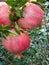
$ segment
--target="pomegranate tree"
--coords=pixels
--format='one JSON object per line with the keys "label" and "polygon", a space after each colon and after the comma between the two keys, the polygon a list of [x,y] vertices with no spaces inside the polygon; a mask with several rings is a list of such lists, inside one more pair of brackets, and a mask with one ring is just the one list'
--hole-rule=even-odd
{"label": "pomegranate tree", "polygon": [[16,33],[16,35],[12,35],[10,34],[5,38],[7,39],[3,38],[2,39],[2,43],[6,50],[8,50],[10,52],[16,53],[16,54],[24,52],[28,47],[30,43],[30,39],[27,32],[22,33],[21,31],[20,34],[17,34],[14,29],[11,29],[12,32]]}
{"label": "pomegranate tree", "polygon": [[43,10],[37,5],[32,3],[26,3],[26,5],[23,9],[23,17],[18,20],[18,25],[22,28],[26,30],[27,29],[33,29],[38,26],[41,25],[41,22],[43,18],[44,14]]}

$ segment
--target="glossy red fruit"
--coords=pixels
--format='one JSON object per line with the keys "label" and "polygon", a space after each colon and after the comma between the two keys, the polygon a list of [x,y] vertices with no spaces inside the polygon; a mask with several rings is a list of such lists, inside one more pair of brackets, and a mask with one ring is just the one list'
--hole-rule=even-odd
{"label": "glossy red fruit", "polygon": [[10,25],[9,13],[11,12],[9,12],[10,8],[5,2],[0,2],[0,25],[1,25],[5,26]]}
{"label": "glossy red fruit", "polygon": [[[9,52],[18,53],[16,54],[24,52],[28,47],[30,44],[30,39],[27,32],[23,33],[21,32],[20,34],[16,36],[16,35],[13,36],[9,34],[6,39],[4,38],[2,38],[2,43],[6,50],[11,51]],[[16,30],[12,29],[13,32],[16,32],[14,31]]]}
{"label": "glossy red fruit", "polygon": [[43,19],[44,14],[43,10],[37,5],[32,3],[27,3],[25,8],[24,6],[23,13],[23,17],[25,18],[21,18],[18,20],[18,24],[21,28],[26,29],[32,29],[40,25],[41,25],[42,17]]}

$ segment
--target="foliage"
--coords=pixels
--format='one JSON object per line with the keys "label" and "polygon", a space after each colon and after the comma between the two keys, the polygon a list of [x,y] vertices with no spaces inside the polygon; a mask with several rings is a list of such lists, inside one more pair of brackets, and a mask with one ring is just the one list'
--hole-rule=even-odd
{"label": "foliage", "polygon": [[[37,28],[35,30],[30,30],[28,31],[30,36],[31,44],[30,44],[30,47],[24,52],[23,55],[25,57],[21,58],[22,59],[14,58],[14,56],[15,54],[11,53],[5,50],[4,47],[2,46],[2,44],[1,44],[2,42],[0,37],[0,65],[49,65],[49,51],[48,51],[49,49],[48,43],[49,43],[49,9],[48,8],[49,5],[48,4],[46,4],[47,2],[45,2],[43,3],[43,0],[38,0],[38,3],[40,1],[41,4],[43,4],[45,6],[44,11],[45,11],[45,19],[46,19],[46,24],[41,26],[40,28]],[[22,0],[24,3],[22,4],[21,0],[19,0],[19,2],[16,2],[16,3],[19,3],[19,5],[21,5],[22,6],[26,2],[25,0]],[[12,5],[11,2],[14,1],[14,0],[12,0],[12,1],[11,0],[6,0],[6,3],[7,1],[11,1],[10,3],[8,2],[11,5],[13,6],[13,4],[14,4],[15,7],[15,4],[14,3],[15,3],[15,2],[13,3]],[[3,29],[3,27],[0,26],[0,30],[2,28]],[[15,0],[16,1],[16,0]],[[18,1],[18,0],[17,0]],[[24,2],[25,1],[25,2]],[[8,28],[8,27],[7,27]],[[4,29],[5,29],[5,28]]]}

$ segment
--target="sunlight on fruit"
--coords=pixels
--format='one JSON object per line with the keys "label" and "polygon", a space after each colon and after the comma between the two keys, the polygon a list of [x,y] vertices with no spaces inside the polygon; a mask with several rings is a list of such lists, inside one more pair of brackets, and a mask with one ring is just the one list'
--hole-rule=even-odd
{"label": "sunlight on fruit", "polygon": [[37,0],[36,0],[30,0],[30,2],[34,2],[32,1],[37,2]]}

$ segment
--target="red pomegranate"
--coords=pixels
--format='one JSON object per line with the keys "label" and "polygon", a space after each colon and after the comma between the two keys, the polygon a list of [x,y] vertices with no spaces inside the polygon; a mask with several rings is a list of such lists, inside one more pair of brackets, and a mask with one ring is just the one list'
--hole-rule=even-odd
{"label": "red pomegranate", "polygon": [[43,19],[44,14],[43,10],[37,5],[32,3],[27,3],[25,8],[24,6],[23,13],[23,18],[21,18],[18,20],[18,24],[21,28],[26,30],[27,29],[32,29],[40,25],[41,25],[42,17]]}
{"label": "red pomegranate", "polygon": [[10,25],[9,13],[11,12],[9,12],[10,8],[5,2],[0,2],[0,25],[1,25],[5,26]]}
{"label": "red pomegranate", "polygon": [[[24,52],[28,47],[30,43],[30,39],[27,32],[21,33],[23,32],[19,33],[21,34],[15,35],[14,36],[9,34],[6,39],[4,38],[2,38],[2,43],[6,50],[8,50],[10,52],[16,53],[16,54]],[[14,29],[11,30],[16,33]]]}

